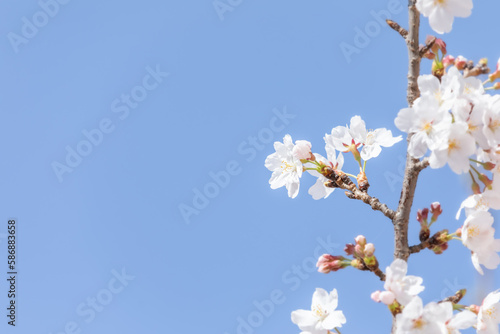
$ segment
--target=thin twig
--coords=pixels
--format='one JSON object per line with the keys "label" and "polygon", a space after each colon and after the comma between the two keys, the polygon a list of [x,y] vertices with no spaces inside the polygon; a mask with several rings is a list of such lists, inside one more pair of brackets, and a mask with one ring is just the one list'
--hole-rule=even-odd
{"label": "thin twig", "polygon": [[345,193],[349,198],[354,199],[358,199],[371,206],[373,210],[380,211],[387,217],[393,220],[395,216],[395,212],[389,208],[386,204],[381,203],[379,199],[371,196],[364,192],[358,189],[349,177],[344,173],[333,169],[329,167],[325,167],[322,173],[325,177],[332,181],[328,186],[336,188],[340,188],[349,191]]}
{"label": "thin twig", "polygon": [[391,19],[386,19],[387,24],[393,29],[397,32],[406,40],[408,33],[408,31],[400,26],[399,24],[394,21],[390,20]]}
{"label": "thin twig", "polygon": [[455,295],[447,297],[438,303],[448,302],[452,302],[454,304],[458,304],[463,297],[464,297],[466,293],[466,289],[461,289],[455,293]]}

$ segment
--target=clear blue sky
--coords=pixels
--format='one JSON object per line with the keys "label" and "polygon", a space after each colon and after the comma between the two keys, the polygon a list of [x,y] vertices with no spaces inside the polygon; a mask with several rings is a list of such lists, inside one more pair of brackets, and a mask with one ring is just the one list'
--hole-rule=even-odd
{"label": "clear blue sky", "polygon": [[[398,110],[406,106],[407,53],[401,37],[378,22],[370,11],[392,10],[391,18],[406,26],[407,15],[403,0],[379,1],[223,1],[218,14],[211,1],[75,1],[42,1],[48,16],[37,1],[0,1],[1,42],[0,199],[1,324],[1,333],[172,333],[243,334],[299,333],[299,329],[289,320],[292,310],[309,307],[315,287],[339,290],[339,307],[348,318],[343,333],[389,333],[390,315],[383,306],[370,301],[370,293],[383,287],[373,274],[349,270],[323,276],[312,268],[316,253],[342,254],[343,245],[362,233],[375,245],[383,269],[393,260],[392,224],[381,214],[336,192],[326,200],[314,201],[306,192],[315,181],[307,175],[296,200],[288,198],[284,189],[272,191],[267,183],[271,173],[264,168],[265,157],[273,152],[272,143],[289,133],[293,139],[310,139],[314,151],[324,155],[323,135],[335,126],[348,124],[351,115],[360,114],[370,128],[386,127],[400,135],[393,122]],[[456,241],[441,257],[428,252],[410,258],[410,273],[423,276],[426,289],[422,294],[425,302],[440,299],[466,286],[471,290],[465,301],[479,303],[486,289],[500,288],[500,281],[491,273],[480,281],[473,268],[468,250]],[[471,19],[457,19],[452,33],[445,36],[450,53],[476,60],[486,56],[495,64],[500,52],[492,34],[500,7],[497,1],[476,1]],[[445,169],[423,171],[415,201],[415,210],[440,200],[445,211],[436,228],[454,230],[462,225],[453,216],[468,192],[466,180]],[[367,173],[371,184],[370,193],[395,208],[401,184],[399,166],[406,150],[403,141],[369,163]],[[18,219],[18,290],[16,330],[6,324],[6,224],[10,216]],[[340,46],[355,46],[356,29],[371,29],[368,41],[357,40],[357,51],[346,58]],[[180,208],[192,207],[197,191],[208,192],[212,199],[199,200],[187,220],[181,215]],[[418,241],[418,223],[411,219],[411,244]],[[431,31],[423,18],[422,40]],[[355,170],[351,158],[347,157],[346,169]],[[423,61],[423,71],[429,73],[430,61]],[[218,174],[220,186],[212,184]],[[274,299],[273,307],[264,301]]]}

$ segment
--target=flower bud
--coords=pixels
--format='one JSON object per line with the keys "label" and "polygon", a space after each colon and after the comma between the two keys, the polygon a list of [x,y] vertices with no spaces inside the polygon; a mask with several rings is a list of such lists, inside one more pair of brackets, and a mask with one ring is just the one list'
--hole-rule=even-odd
{"label": "flower bud", "polygon": [[342,262],[342,260],[346,259],[341,256],[335,256],[328,254],[323,254],[318,260],[316,265],[318,268],[318,272],[324,273],[326,274],[332,271],[336,271],[345,267],[345,266]]}
{"label": "flower bud", "polygon": [[457,236],[457,237],[461,238],[462,234],[462,227],[461,227],[457,229],[455,233]]}
{"label": "flower bud", "polygon": [[469,306],[468,309],[472,312],[476,314],[479,314],[480,308],[481,307],[473,304]]}
{"label": "flower bud", "polygon": [[455,59],[455,67],[456,65],[457,69],[462,70],[466,67],[467,63],[467,59],[460,55]]}
{"label": "flower bud", "polygon": [[361,260],[357,259],[353,259],[351,262],[351,266],[357,269],[362,270],[366,270],[366,268]]}
{"label": "flower bud", "polygon": [[442,209],[440,203],[438,202],[433,202],[431,205],[431,210],[430,210],[432,215],[438,215],[438,216],[442,213]]}
{"label": "flower bud", "polygon": [[371,299],[376,302],[378,303],[381,302],[380,296],[381,292],[382,291],[378,290],[374,292],[371,295]]}
{"label": "flower bud", "polygon": [[363,247],[366,245],[366,238],[362,235],[358,235],[355,239],[356,244],[357,244]]}
{"label": "flower bud", "polygon": [[361,172],[357,175],[357,179],[358,187],[359,189],[364,192],[368,192],[367,191],[370,185],[369,183],[366,175],[365,172]]}
{"label": "flower bud", "polygon": [[419,240],[422,242],[426,241],[430,236],[430,229],[426,226],[422,226],[422,227],[419,233]]}
{"label": "flower bud", "polygon": [[363,256],[364,254],[364,247],[358,244],[356,244],[355,247],[355,256]]}
{"label": "flower bud", "polygon": [[292,152],[298,159],[303,160],[312,160],[311,157],[314,158],[314,157],[311,151],[311,143],[307,141],[303,140],[297,140]]}
{"label": "flower bud", "polygon": [[481,190],[479,185],[473,178],[471,187],[474,194],[480,194],[481,192]]}
{"label": "flower bud", "polygon": [[482,163],[483,168],[488,171],[489,171],[493,170],[496,166],[496,165],[490,162],[485,162],[487,163]]}
{"label": "flower bud", "polygon": [[370,243],[369,243],[367,244],[366,245],[364,251],[365,256],[370,257],[374,256],[375,248],[374,244]]}
{"label": "flower bud", "polygon": [[500,89],[500,82],[496,82],[493,86],[493,89],[498,90]]}
{"label": "flower bud", "polygon": [[434,44],[433,48],[433,52],[438,52],[436,51],[438,50],[434,51],[434,47],[437,47],[437,49],[442,50],[441,51],[444,56],[447,52],[446,48],[446,44],[442,39],[438,38],[437,38]]}
{"label": "flower bud", "polygon": [[391,305],[395,300],[395,296],[393,292],[389,291],[384,291],[380,293],[379,297],[381,302],[386,305]]}
{"label": "flower bud", "polygon": [[492,185],[493,181],[488,178],[485,174],[481,173],[479,173],[478,176],[478,178],[485,186],[487,188],[490,190],[492,189]]}
{"label": "flower bud", "polygon": [[417,221],[421,223],[426,223],[428,218],[429,209],[427,208],[423,208],[425,209],[419,209],[417,212]]}
{"label": "flower bud", "polygon": [[448,68],[447,67],[454,64],[455,60],[455,59],[452,55],[448,55],[444,57],[442,61],[444,68]]}
{"label": "flower bud", "polygon": [[442,209],[440,204],[439,202],[435,202],[431,204],[431,209],[430,211],[432,215],[431,219],[431,223],[435,222],[442,213]]}

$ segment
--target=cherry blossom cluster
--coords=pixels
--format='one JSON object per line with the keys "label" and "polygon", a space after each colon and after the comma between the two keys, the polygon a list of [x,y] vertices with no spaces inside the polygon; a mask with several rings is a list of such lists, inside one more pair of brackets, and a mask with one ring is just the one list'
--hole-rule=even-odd
{"label": "cherry blossom cluster", "polygon": [[335,186],[327,177],[326,166],[341,173],[344,162],[343,153],[351,152],[360,167],[360,174],[357,178],[359,184],[367,182],[364,172],[367,160],[377,157],[381,152],[381,147],[389,147],[402,140],[401,136],[393,137],[391,131],[384,128],[368,131],[364,122],[360,116],[353,116],[350,122],[350,126],[338,126],[332,129],[331,134],[326,134],[324,138],[326,143],[325,148],[327,158],[311,151],[311,143],[304,140],[299,140],[294,143],[290,135],[286,134],[282,142],[275,142],[274,147],[276,152],[268,156],[264,166],[273,172],[269,182],[272,189],[276,189],[285,186],[288,191],[288,196],[294,198],[298,195],[300,184],[300,179],[305,171],[317,178],[316,182],[309,190],[309,194],[316,200],[328,197],[334,190]]}
{"label": "cherry blossom cluster", "polygon": [[[468,306],[457,304],[463,296],[466,290],[459,291],[456,296],[444,300],[438,303],[432,302],[424,306],[422,300],[418,294],[424,290],[423,279],[416,276],[407,275],[407,263],[397,258],[386,270],[386,281],[384,285],[385,291],[376,291],[371,296],[374,301],[385,303],[396,317],[397,329],[396,333],[401,334],[431,333],[436,334],[459,334],[460,331],[474,326],[479,334],[499,333],[498,326],[500,322],[500,290],[491,293],[484,299],[481,306],[473,305]],[[453,314],[455,310],[460,313]]]}
{"label": "cherry blossom cluster", "polygon": [[[429,207],[418,210],[416,220],[420,223],[419,244],[400,250],[400,258],[428,249],[439,255],[447,250],[449,241],[458,240],[470,250],[473,267],[483,275],[483,268],[494,269],[500,265],[500,239],[495,239],[494,219],[489,209],[500,210],[500,95],[490,95],[490,91],[500,90],[500,58],[492,74],[484,57],[476,63],[460,55],[456,57],[447,54],[447,44],[441,39],[430,35],[417,50],[417,46],[418,12],[428,18],[431,28],[439,34],[450,33],[455,17],[465,18],[472,14],[473,0],[410,0],[410,29],[406,30],[394,21],[388,20],[388,24],[406,40],[410,54],[410,74],[418,71],[418,63],[422,57],[432,60],[431,74],[418,76],[418,91],[415,86],[416,74],[409,76],[408,98],[410,107],[401,109],[395,119],[395,124],[398,129],[408,134],[408,154],[416,160],[408,161],[404,177],[416,172],[415,182],[420,171],[428,166],[435,169],[447,166],[456,174],[469,174],[473,194],[463,201],[456,215],[457,221],[464,210],[466,218],[462,226],[451,234],[446,228],[431,235],[431,227],[443,212],[440,203],[434,202]],[[409,211],[401,210],[393,211],[377,199],[368,195],[369,183],[365,172],[367,161],[380,155],[383,147],[390,147],[402,140],[401,136],[394,137],[391,131],[385,128],[368,131],[360,116],[353,116],[349,125],[335,127],[324,137],[326,157],[312,151],[310,142],[303,140],[293,141],[289,134],[284,137],[283,142],[274,142],[275,152],[267,157],[265,165],[272,173],[269,183],[273,189],[285,186],[289,197],[294,198],[298,195],[301,177],[306,171],[317,179],[308,193],[316,200],[327,197],[337,188],[346,189],[348,198],[360,199],[392,220],[397,229],[400,224],[408,224]],[[461,289],[455,295],[438,302],[431,302],[425,305],[419,295],[424,289],[422,277],[407,275],[408,267],[405,260],[397,259],[383,272],[375,255],[375,246],[360,234],[353,244],[347,244],[344,250],[347,256],[324,254],[320,256],[316,265],[319,272],[326,274],[349,267],[372,272],[384,282],[383,291],[374,291],[371,296],[372,300],[387,306],[395,320],[394,334],[459,334],[462,329],[474,328],[480,334],[499,334],[500,314],[500,289],[488,294],[480,306],[459,304],[466,291]],[[347,320],[342,311],[338,310],[338,295],[335,288],[330,293],[318,287],[313,295],[311,310],[298,310],[291,313],[292,322],[298,325],[303,334],[327,334],[338,333]],[[344,172],[344,153],[350,152],[360,168],[353,174]],[[488,74],[486,81],[481,81],[478,76]],[[355,178],[357,186],[350,179]]]}

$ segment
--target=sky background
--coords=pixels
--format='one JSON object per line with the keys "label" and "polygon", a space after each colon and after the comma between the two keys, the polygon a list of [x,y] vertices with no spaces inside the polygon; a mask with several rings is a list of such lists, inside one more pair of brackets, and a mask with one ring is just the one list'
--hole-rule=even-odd
{"label": "sky background", "polygon": [[[176,333],[243,334],[300,333],[289,317],[292,310],[310,308],[312,294],[317,287],[339,291],[339,307],[348,319],[342,333],[389,333],[391,317],[385,306],[370,301],[370,293],[383,287],[374,274],[348,269],[327,275],[315,272],[316,255],[324,253],[342,254],[344,245],[363,233],[374,244],[382,269],[391,263],[393,254],[392,225],[386,217],[336,190],[327,200],[315,201],[306,193],[315,180],[306,174],[298,198],[289,199],[284,188],[272,191],[267,183],[271,174],[264,166],[265,157],[274,152],[272,142],[289,133],[294,138],[312,141],[313,151],[325,155],[323,136],[336,126],[348,124],[352,115],[361,115],[370,130],[384,126],[399,135],[393,121],[399,110],[406,107],[407,50],[400,36],[381,24],[373,13],[381,11],[406,27],[407,15],[404,0],[362,1],[223,1],[218,14],[211,0],[165,1],[70,1],[66,3],[2,0],[0,4],[0,91],[0,150],[0,203],[1,333]],[[500,287],[499,278],[491,271],[481,279],[472,267],[469,251],[459,242],[451,242],[449,250],[439,257],[428,251],[411,257],[409,273],[424,277],[423,302],[437,301],[464,287],[470,291],[463,302],[479,304],[486,293]],[[450,53],[476,60],[487,56],[493,65],[500,56],[500,50],[492,35],[500,6],[499,1],[477,1],[470,19],[456,19],[452,33],[444,36]],[[457,176],[448,168],[424,171],[419,179],[410,228],[410,244],[419,241],[415,211],[439,200],[445,211],[432,231],[445,228],[456,230],[463,222],[453,219],[461,202],[469,193],[466,178]],[[403,141],[369,162],[367,170],[371,194],[395,209],[399,198],[406,147]],[[6,239],[7,219],[16,217],[18,227],[17,328],[7,325]],[[371,29],[367,40],[355,40],[358,29]],[[357,51],[346,58],[340,46],[357,47]],[[346,155],[345,171],[356,171],[352,158]],[[422,19],[422,41],[430,31],[427,19]],[[430,61],[423,60],[422,73],[430,72]],[[207,191],[211,197],[203,201],[197,194]],[[187,219],[179,210],[192,207]],[[214,186],[213,175],[219,175],[220,186]]]}

